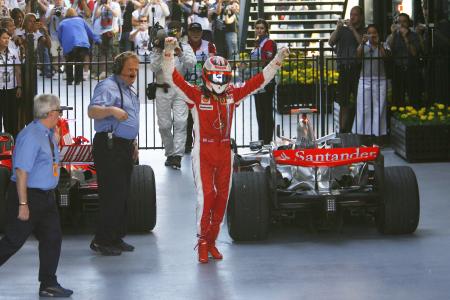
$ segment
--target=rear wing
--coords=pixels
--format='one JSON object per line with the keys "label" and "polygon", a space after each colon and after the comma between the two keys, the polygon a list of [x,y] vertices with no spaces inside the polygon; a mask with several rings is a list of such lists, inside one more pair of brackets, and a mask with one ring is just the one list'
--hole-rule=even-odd
{"label": "rear wing", "polygon": [[307,167],[333,167],[347,165],[360,162],[372,161],[376,160],[379,154],[379,147],[357,147],[355,148],[336,148],[320,149],[316,148],[312,149],[278,150],[273,150],[273,156],[277,164]]}
{"label": "rear wing", "polygon": [[92,149],[92,145],[89,144],[85,145],[71,144],[73,145],[65,145],[61,147],[60,152],[60,163],[66,164],[79,163],[93,163]]}

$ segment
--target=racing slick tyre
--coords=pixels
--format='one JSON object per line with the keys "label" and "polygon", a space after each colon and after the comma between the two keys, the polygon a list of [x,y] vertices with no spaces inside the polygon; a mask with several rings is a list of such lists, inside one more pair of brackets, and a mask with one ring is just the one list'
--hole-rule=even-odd
{"label": "racing slick tyre", "polygon": [[267,178],[265,173],[261,172],[239,172],[233,174],[233,180],[227,212],[227,222],[229,234],[234,241],[253,241],[266,239],[268,234],[270,221],[270,203]]}
{"label": "racing slick tyre", "polygon": [[135,232],[147,232],[153,230],[156,224],[156,198],[155,179],[153,170],[150,166],[144,165],[138,165],[134,167],[131,178],[130,193],[130,198],[128,204],[128,219],[127,230]]}
{"label": "racing slick tyre", "polygon": [[0,232],[3,232],[4,230],[5,225],[6,221],[6,197],[9,181],[10,176],[10,172],[7,168],[1,167],[0,168]]}
{"label": "racing slick tyre", "polygon": [[418,185],[414,171],[410,167],[404,166],[397,166],[395,167],[386,167],[384,170],[384,183],[381,188],[381,194],[382,196],[381,203],[376,220],[378,231],[384,234],[406,234],[413,233],[416,229],[418,225],[420,213],[420,205]]}

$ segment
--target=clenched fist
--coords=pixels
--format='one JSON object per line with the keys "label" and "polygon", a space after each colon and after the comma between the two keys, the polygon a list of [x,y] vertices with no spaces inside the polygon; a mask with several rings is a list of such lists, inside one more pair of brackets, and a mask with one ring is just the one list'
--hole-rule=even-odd
{"label": "clenched fist", "polygon": [[176,38],[172,37],[168,37],[165,39],[165,43],[164,47],[165,51],[166,51],[170,52],[176,50],[174,49],[178,47],[178,42]]}

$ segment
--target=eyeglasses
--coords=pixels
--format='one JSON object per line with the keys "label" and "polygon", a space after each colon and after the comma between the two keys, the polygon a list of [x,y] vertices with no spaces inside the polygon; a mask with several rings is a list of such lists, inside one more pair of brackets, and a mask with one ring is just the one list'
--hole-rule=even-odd
{"label": "eyeglasses", "polygon": [[55,110],[51,110],[50,112],[55,111],[59,113],[59,115],[63,115],[63,109],[53,109]]}

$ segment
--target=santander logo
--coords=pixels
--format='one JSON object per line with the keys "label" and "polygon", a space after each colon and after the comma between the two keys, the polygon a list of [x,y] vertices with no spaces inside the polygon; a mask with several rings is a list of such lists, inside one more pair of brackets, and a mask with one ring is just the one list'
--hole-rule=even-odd
{"label": "santander logo", "polygon": [[302,166],[307,167],[329,167],[345,165],[358,162],[373,161],[379,156],[379,147],[358,147],[356,148],[344,148],[322,149],[308,149],[286,150],[277,150],[273,151],[274,159],[278,164]]}

